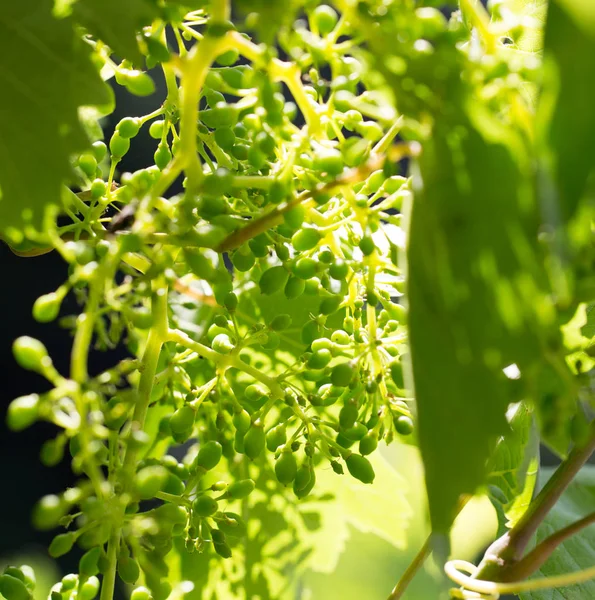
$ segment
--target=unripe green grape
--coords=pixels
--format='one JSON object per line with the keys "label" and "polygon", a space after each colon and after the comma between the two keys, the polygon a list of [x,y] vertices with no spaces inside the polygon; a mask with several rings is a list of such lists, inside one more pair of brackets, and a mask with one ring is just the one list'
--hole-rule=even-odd
{"label": "unripe green grape", "polygon": [[93,199],[98,199],[105,195],[107,191],[107,184],[101,179],[98,178],[93,181],[90,189]]}
{"label": "unripe green grape", "polygon": [[193,513],[200,517],[208,517],[216,513],[218,509],[218,504],[216,500],[212,497],[208,495],[205,494],[201,495],[193,502],[192,507]]}
{"label": "unripe green grape", "polygon": [[80,590],[77,595],[77,600],[92,600],[96,597],[99,590],[100,585],[99,580],[96,576],[91,576],[81,585]]}
{"label": "unripe green grape", "polygon": [[255,258],[254,254],[250,251],[249,247],[243,246],[234,252],[231,256],[231,261],[237,271],[242,272],[247,272],[254,266],[255,262]]}
{"label": "unripe green grape", "polygon": [[298,229],[303,224],[305,217],[306,212],[304,206],[298,205],[283,214],[283,218],[285,223],[289,226],[294,229]]}
{"label": "unripe green grape", "polygon": [[335,344],[343,345],[347,345],[351,344],[351,339],[349,335],[346,331],[338,329],[334,331],[331,335],[331,341]]}
{"label": "unripe green grape", "polygon": [[176,496],[181,496],[185,490],[185,486],[182,480],[178,476],[173,473],[170,473],[168,478],[163,487],[162,491],[169,494]]}
{"label": "unripe green grape", "polygon": [[78,577],[75,573],[70,573],[63,577],[61,581],[61,588],[62,592],[67,591],[74,589],[78,582]]}
{"label": "unripe green grape", "polygon": [[284,288],[288,280],[289,275],[285,268],[281,266],[275,266],[270,268],[262,274],[259,283],[260,290],[263,294],[270,295]]}
{"label": "unripe green grape", "polygon": [[356,403],[352,401],[348,401],[342,408],[339,414],[339,423],[342,429],[346,430],[353,427],[357,419],[358,413],[358,409]]}
{"label": "unripe green grape", "polygon": [[351,454],[346,460],[347,467],[351,475],[355,478],[367,484],[371,484],[375,478],[375,474],[372,466],[368,459],[358,454]]}
{"label": "unripe green grape", "polygon": [[297,252],[301,252],[309,250],[317,246],[321,238],[321,234],[317,229],[310,227],[304,227],[293,235],[291,242]]}
{"label": "unripe green grape", "polygon": [[208,471],[216,467],[219,462],[220,462],[222,454],[222,447],[219,442],[211,440],[201,445],[193,464]]}
{"label": "unripe green grape", "polygon": [[76,534],[72,533],[69,533],[60,534],[54,537],[50,545],[48,550],[49,554],[52,558],[57,558],[66,554],[71,550],[73,546],[76,539]]}
{"label": "unripe green grape", "polygon": [[286,182],[276,179],[275,179],[271,185],[269,189],[268,198],[271,203],[275,204],[279,204],[288,197],[289,193],[289,187]]}
{"label": "unripe green grape", "polygon": [[167,144],[167,143],[160,142],[154,154],[154,161],[156,166],[162,171],[165,169],[170,162],[172,158],[172,154]]}
{"label": "unripe green grape", "polygon": [[245,410],[241,410],[240,412],[236,412],[232,418],[232,422],[237,432],[244,434],[250,427],[251,423],[251,419],[249,413]]}
{"label": "unripe green grape", "polygon": [[402,435],[409,435],[412,433],[414,426],[412,419],[408,416],[402,415],[397,418],[394,422],[395,428],[398,433]]}
{"label": "unripe green grape", "polygon": [[247,533],[247,529],[246,524],[239,514],[231,512],[225,512],[222,518],[215,518],[219,529],[224,533],[226,537],[241,538],[245,537]]}
{"label": "unripe green grape", "polygon": [[152,122],[149,128],[149,134],[152,138],[162,140],[165,124],[165,120],[157,120]]}
{"label": "unripe green grape", "polygon": [[109,143],[110,151],[112,156],[116,159],[120,159],[127,153],[130,148],[130,140],[122,136],[116,131],[112,136]]}
{"label": "unripe green grape", "polygon": [[39,418],[39,409],[40,399],[37,394],[31,394],[26,396],[22,396],[13,400],[8,407],[7,416],[7,426],[13,431],[22,431],[34,423]]}
{"label": "unripe green grape", "polygon": [[236,143],[231,150],[231,153],[237,160],[242,161],[247,160],[248,156],[249,148],[246,144],[240,143]]}
{"label": "unripe green grape", "polygon": [[55,439],[46,440],[42,445],[40,452],[40,461],[46,466],[50,467],[55,466],[60,463],[64,455],[64,443],[57,438]]}
{"label": "unripe green grape", "polygon": [[315,276],[318,270],[318,263],[316,260],[309,257],[305,257],[299,259],[295,264],[293,268],[293,273],[298,277],[305,280],[310,279]]}
{"label": "unripe green grape", "polygon": [[53,321],[58,315],[60,309],[62,298],[54,292],[46,294],[39,297],[34,304],[33,309],[33,316],[38,322],[45,323]]}
{"label": "unripe green grape", "polygon": [[336,365],[333,369],[331,375],[331,383],[338,387],[346,387],[351,381],[355,373],[355,369],[353,365],[349,362],[343,362]]}
{"label": "unripe green grape", "polygon": [[338,21],[338,13],[330,6],[322,4],[316,7],[311,14],[310,19],[311,28],[322,36],[328,35],[335,27]]}
{"label": "unripe green grape", "polygon": [[262,169],[267,163],[267,157],[256,145],[251,145],[248,150],[247,159],[251,166],[257,169]]}
{"label": "unripe green grape", "polygon": [[332,358],[331,350],[325,349],[320,349],[320,350],[313,352],[309,358],[307,364],[311,369],[322,369],[329,364]]}
{"label": "unripe green grape", "polygon": [[88,178],[94,178],[97,168],[97,161],[94,155],[90,153],[85,153],[80,156],[78,160],[78,165]]}
{"label": "unripe green grape", "polygon": [[370,235],[366,234],[362,238],[359,243],[359,247],[362,252],[363,256],[368,256],[372,254],[376,249],[374,241]]}
{"label": "unripe green grape", "polygon": [[248,242],[248,246],[254,255],[259,258],[265,258],[268,254],[268,241],[266,237],[259,235],[254,238]]}
{"label": "unripe green grape", "polygon": [[97,162],[98,163],[102,161],[105,157],[107,153],[107,148],[106,144],[102,141],[97,141],[92,144],[92,152]]}
{"label": "unripe green grape", "polygon": [[153,94],[155,90],[155,84],[149,75],[143,72],[130,70],[125,74],[124,84],[129,92],[137,96],[143,97]]}
{"label": "unripe green grape", "polygon": [[330,350],[333,344],[328,338],[318,338],[313,341],[311,345],[312,352],[316,353],[322,350]]}
{"label": "unripe green grape", "polygon": [[359,447],[359,451],[361,455],[368,455],[372,453],[377,449],[378,443],[378,435],[373,431],[371,431],[360,440]]}
{"label": "unripe green grape", "polygon": [[255,488],[255,482],[251,479],[245,479],[236,481],[229,485],[226,492],[226,497],[232,500],[236,500],[243,499],[250,495]]}
{"label": "unripe green grape", "polygon": [[355,423],[353,426],[347,429],[342,434],[349,439],[354,441],[358,441],[362,439],[368,432],[367,427],[362,423]]}
{"label": "unripe green grape", "polygon": [[319,310],[320,314],[325,315],[330,315],[334,313],[339,310],[340,306],[343,301],[343,296],[331,296],[333,297],[324,298],[321,303]]}
{"label": "unripe green grape", "polygon": [[230,152],[236,142],[236,135],[231,127],[223,127],[216,130],[214,136],[216,142],[218,146],[226,152]]}
{"label": "unripe green grape", "polygon": [[192,407],[188,405],[184,405],[175,411],[171,417],[169,423],[169,427],[172,433],[176,433],[181,434],[193,428],[196,413]]}
{"label": "unripe green grape", "polygon": [[244,453],[252,460],[256,459],[262,452],[265,446],[266,436],[263,427],[258,425],[253,424],[253,425],[246,433],[244,437]]}
{"label": "unripe green grape", "polygon": [[408,318],[407,312],[404,307],[400,304],[390,304],[387,309],[391,315],[391,317],[403,325],[407,324]]}
{"label": "unripe green grape", "polygon": [[148,588],[143,586],[139,586],[132,591],[130,596],[130,600],[153,600],[152,596]]}
{"label": "unripe green grape", "polygon": [[259,383],[251,383],[244,391],[244,397],[251,402],[258,402],[256,403],[264,402],[268,397],[268,391],[266,387]]}
{"label": "unripe green grape", "polygon": [[275,464],[275,473],[278,480],[283,486],[289,486],[294,480],[296,476],[298,468],[297,461],[294,454],[289,451],[283,451]]}
{"label": "unripe green grape", "polygon": [[169,472],[166,468],[159,465],[152,465],[143,468],[136,474],[135,481],[135,486],[137,494],[139,495],[141,499],[152,499],[156,494],[162,490],[169,476]]}
{"label": "unripe green grape", "polygon": [[230,191],[233,183],[233,176],[227,169],[219,168],[213,173],[211,173],[206,176],[203,182],[201,190],[206,195],[218,197]]}
{"label": "unripe green grape", "polygon": [[124,138],[131,138],[136,136],[139,132],[141,123],[140,119],[131,117],[125,117],[117,124],[115,128],[118,133]]}
{"label": "unripe green grape", "polygon": [[328,174],[330,176],[336,176],[340,175],[344,167],[343,158],[340,151],[334,148],[332,149],[327,149],[321,150],[314,155],[313,164],[313,169],[319,172]]}
{"label": "unripe green grape", "polygon": [[18,364],[25,369],[40,373],[43,373],[47,367],[51,366],[52,362],[48,355],[46,347],[38,340],[28,336],[23,336],[16,339],[13,345],[13,354]]}
{"label": "unripe green grape", "polygon": [[225,307],[230,313],[234,312],[237,308],[239,302],[238,297],[234,292],[229,292],[225,297],[223,303]]}
{"label": "unripe green grape", "polygon": [[215,542],[214,540],[213,545],[216,553],[223,558],[229,558],[233,555],[230,547],[226,542]]}
{"label": "unripe green grape", "polygon": [[79,574],[88,577],[99,574],[99,561],[101,554],[101,547],[97,546],[84,553],[79,562]]}
{"label": "unripe green grape", "polygon": [[391,377],[396,386],[400,389],[404,389],[405,385],[404,384],[403,370],[402,363],[398,360],[396,360],[391,362],[389,366]]}
{"label": "unripe green grape", "polygon": [[285,286],[284,293],[287,299],[294,299],[300,296],[304,293],[305,287],[305,281],[299,277],[292,276],[288,280]]}
{"label": "unripe green grape", "polygon": [[30,592],[23,581],[6,573],[0,576],[0,592],[6,600],[31,600],[32,596]]}
{"label": "unripe green grape", "polygon": [[213,339],[212,346],[213,350],[221,354],[228,354],[234,350],[235,346],[228,335],[224,333],[220,333]]}
{"label": "unripe green grape", "polygon": [[134,584],[139,579],[140,573],[140,569],[136,560],[129,556],[119,556],[117,563],[117,571],[119,576],[125,583]]}
{"label": "unripe green grape", "polygon": [[286,427],[285,423],[280,423],[274,427],[269,430],[266,435],[266,445],[267,449],[271,452],[275,452],[277,448],[286,442]]}
{"label": "unripe green grape", "polygon": [[42,530],[47,530],[56,527],[63,516],[67,514],[68,509],[68,505],[63,499],[56,495],[46,495],[40,499],[33,509],[32,521],[35,528]]}
{"label": "unripe green grape", "polygon": [[289,314],[280,314],[275,317],[268,326],[274,331],[283,331],[287,329],[291,326],[292,320]]}
{"label": "unripe green grape", "polygon": [[383,131],[381,126],[377,123],[373,121],[364,121],[366,122],[359,123],[356,127],[357,132],[363,137],[368,140],[373,142],[377,141],[381,139],[383,135]]}
{"label": "unripe green grape", "polygon": [[225,104],[225,96],[220,92],[215,90],[211,90],[207,89],[205,92],[205,98],[209,107],[213,108],[220,102]]}
{"label": "unripe green grape", "polygon": [[166,522],[171,525],[178,524],[185,524],[187,520],[187,510],[181,506],[169,503],[160,506],[155,510],[155,514],[159,521]]}
{"label": "unripe green grape", "polygon": [[347,277],[349,270],[347,263],[341,259],[338,259],[330,266],[328,271],[330,276],[334,279],[339,280],[343,280]]}
{"label": "unripe green grape", "polygon": [[300,499],[306,497],[314,487],[315,483],[315,473],[312,467],[304,463],[297,471],[293,484],[293,490],[295,495]]}

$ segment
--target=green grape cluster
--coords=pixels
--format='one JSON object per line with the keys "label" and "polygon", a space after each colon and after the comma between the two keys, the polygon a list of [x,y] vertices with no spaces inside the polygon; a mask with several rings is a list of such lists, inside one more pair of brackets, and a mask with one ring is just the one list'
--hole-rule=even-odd
{"label": "green grape cluster", "polygon": [[[79,483],[61,494],[44,496],[33,510],[38,529],[63,528],[48,548],[54,558],[68,553],[76,543],[84,552],[77,575],[69,575],[52,589],[51,599],[80,597],[90,600],[98,590],[98,575],[137,586],[132,598],[164,600],[172,591],[165,557],[176,543],[189,552],[213,552],[228,559],[249,533],[243,514],[255,497],[277,494],[294,502],[316,492],[316,471],[322,467],[371,485],[376,475],[368,457],[384,442],[413,433],[413,398],[407,388],[407,312],[401,299],[405,283],[399,266],[402,238],[400,209],[410,198],[411,181],[400,174],[398,160],[415,150],[411,144],[396,141],[403,124],[386,98],[367,88],[364,63],[350,52],[353,26],[330,6],[314,4],[307,18],[281,33],[278,47],[259,45],[209,7],[185,14],[174,9],[145,30],[141,45],[148,67],[162,67],[169,93],[161,106],[147,115],[121,119],[107,143],[99,140],[73,163],[83,192],[68,195],[63,211],[73,223],[55,228],[51,243],[69,265],[68,280],[57,290],[39,297],[32,314],[42,324],[60,317],[62,301],[71,292],[82,304],[81,315],[60,318],[74,335],[70,374],[58,373],[42,343],[26,336],[14,341],[14,356],[20,365],[49,379],[52,390],[15,399],[8,409],[8,425],[17,432],[42,419],[55,424],[61,431],[41,447],[41,461],[51,468],[68,456]],[[150,95],[155,90],[150,75],[126,60],[116,63],[107,45],[95,45],[97,66],[113,71],[117,83],[138,96]],[[154,164],[131,174],[118,169],[143,127],[155,141]],[[132,356],[96,375],[89,367],[89,348],[109,349],[124,343]],[[184,192],[171,196],[167,189],[183,173]],[[173,48],[166,43],[165,26],[176,34]],[[278,59],[278,49],[287,51],[290,61]],[[10,600],[21,600],[20,591],[4,595]]]}

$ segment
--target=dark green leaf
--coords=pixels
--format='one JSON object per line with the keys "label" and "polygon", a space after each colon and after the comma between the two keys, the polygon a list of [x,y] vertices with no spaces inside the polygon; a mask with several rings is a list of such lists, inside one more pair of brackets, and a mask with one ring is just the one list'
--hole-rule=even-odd
{"label": "dark green leaf", "polygon": [[[582,469],[542,524],[538,530],[535,542],[539,543],[556,531],[592,513],[595,505],[595,466],[588,465]],[[568,574],[591,567],[595,564],[595,523],[570,538],[558,547],[547,562],[535,573],[534,578]],[[587,582],[573,586],[519,594],[520,600],[582,600],[595,597],[595,579]],[[542,470],[539,479],[542,487],[553,473],[552,468]]]}
{"label": "dark green leaf", "polygon": [[141,54],[138,47],[137,34],[157,16],[157,10],[156,3],[151,0],[127,0],[123,2],[119,0],[78,0],[73,7],[73,15],[90,33],[107,44],[119,55],[132,61],[136,64],[141,64]]}
{"label": "dark green leaf", "polygon": [[553,313],[547,297],[547,278],[536,246],[540,217],[531,191],[529,166],[522,154],[522,145],[512,132],[476,109],[456,127],[444,121],[436,123],[434,134],[424,147],[416,180],[417,191],[411,215],[408,256],[411,354],[419,416],[420,444],[425,466],[433,529],[445,532],[451,524],[460,493],[473,493],[486,479],[486,462],[495,439],[506,433],[505,411],[512,400],[503,369],[514,362],[522,369],[541,354],[540,345],[549,337],[557,345],[557,335],[552,331]]}
{"label": "dark green leaf", "polygon": [[24,3],[14,2],[5,3],[0,12],[0,54],[3,58],[0,67],[0,159],[0,236],[11,228],[20,230],[27,222],[40,229],[47,206],[59,205],[62,184],[71,174],[69,158],[72,153],[85,149],[89,142],[78,120],[78,108],[87,105],[103,105],[110,102],[110,95],[90,59],[90,47],[75,34],[72,21],[68,18],[58,20],[52,15],[53,0],[30,0]]}

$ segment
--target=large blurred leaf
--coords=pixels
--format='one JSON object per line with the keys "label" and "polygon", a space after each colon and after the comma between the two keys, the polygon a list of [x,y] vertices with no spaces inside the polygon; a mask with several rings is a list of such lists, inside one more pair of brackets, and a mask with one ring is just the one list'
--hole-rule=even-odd
{"label": "large blurred leaf", "polygon": [[[556,531],[592,513],[595,505],[595,466],[588,465],[582,469],[539,528],[536,537],[537,544]],[[591,567],[595,564],[595,525],[591,525],[559,546],[548,560],[535,574],[534,578],[566,574]],[[520,600],[584,600],[588,598],[595,598],[595,580],[568,587],[519,594]],[[540,483],[542,487],[553,473],[553,468],[543,470],[540,474]]]}
{"label": "large blurred leaf", "polygon": [[595,112],[593,108],[593,98],[595,94],[595,4],[590,0],[550,0],[545,35],[545,56],[546,78],[540,105],[541,134],[545,143],[549,146],[553,180],[556,184],[557,204],[560,217],[567,223],[575,214],[587,187],[587,182],[595,166]]}
{"label": "large blurred leaf", "polygon": [[46,207],[59,204],[62,184],[71,175],[69,160],[71,154],[84,149],[89,143],[78,118],[79,107],[87,105],[106,105],[111,99],[90,58],[90,47],[74,32],[72,20],[53,18],[53,0],[27,0],[22,2],[4,2],[0,14],[0,54],[3,58],[0,65],[0,204],[0,237],[10,228],[21,229],[27,222],[37,228],[41,227]]}
{"label": "large blurred leaf", "polygon": [[503,534],[506,529],[512,527],[524,513],[532,498],[537,476],[539,464],[539,439],[533,419],[533,411],[524,403],[518,403],[509,409],[507,416],[510,427],[510,432],[499,439],[489,464],[489,471],[488,486],[490,498],[498,514],[499,526],[499,535]]}
{"label": "large blurred leaf", "polygon": [[408,259],[411,352],[419,419],[420,444],[425,466],[433,527],[440,532],[449,528],[460,493],[473,493],[486,478],[486,462],[495,439],[507,432],[505,413],[511,399],[503,368],[515,362],[521,369],[541,355],[541,342],[552,333],[553,311],[547,296],[547,278],[537,246],[539,214],[531,189],[530,170],[523,147],[512,132],[477,109],[469,110],[473,120],[463,121],[457,126],[437,120],[432,138],[425,143],[415,182],[417,188],[410,219]]}
{"label": "large blurred leaf", "polygon": [[152,0],[128,0],[124,2],[120,0],[78,0],[72,8],[74,17],[89,30],[89,32],[107,44],[120,56],[131,60],[138,64],[141,60],[141,54],[138,47],[137,34],[141,31],[143,26],[150,24],[151,20],[157,16],[157,4]]}

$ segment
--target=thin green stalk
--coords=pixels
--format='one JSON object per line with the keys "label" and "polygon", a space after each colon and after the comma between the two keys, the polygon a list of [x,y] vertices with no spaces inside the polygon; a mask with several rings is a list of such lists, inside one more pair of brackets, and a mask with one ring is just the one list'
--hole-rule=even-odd
{"label": "thin green stalk", "polygon": [[[167,288],[160,279],[153,284],[152,313],[154,322],[147,341],[139,369],[141,373],[138,389],[138,398],[136,402],[132,419],[132,429],[143,430],[147,411],[149,405],[161,349],[166,339],[168,327],[168,301]],[[113,600],[118,553],[120,544],[122,526],[124,521],[124,506],[120,506],[121,512],[114,521],[108,542],[107,557],[108,566],[102,582],[100,600]],[[135,445],[127,444],[123,464],[118,475],[124,494],[129,490],[133,481],[138,449]]]}

